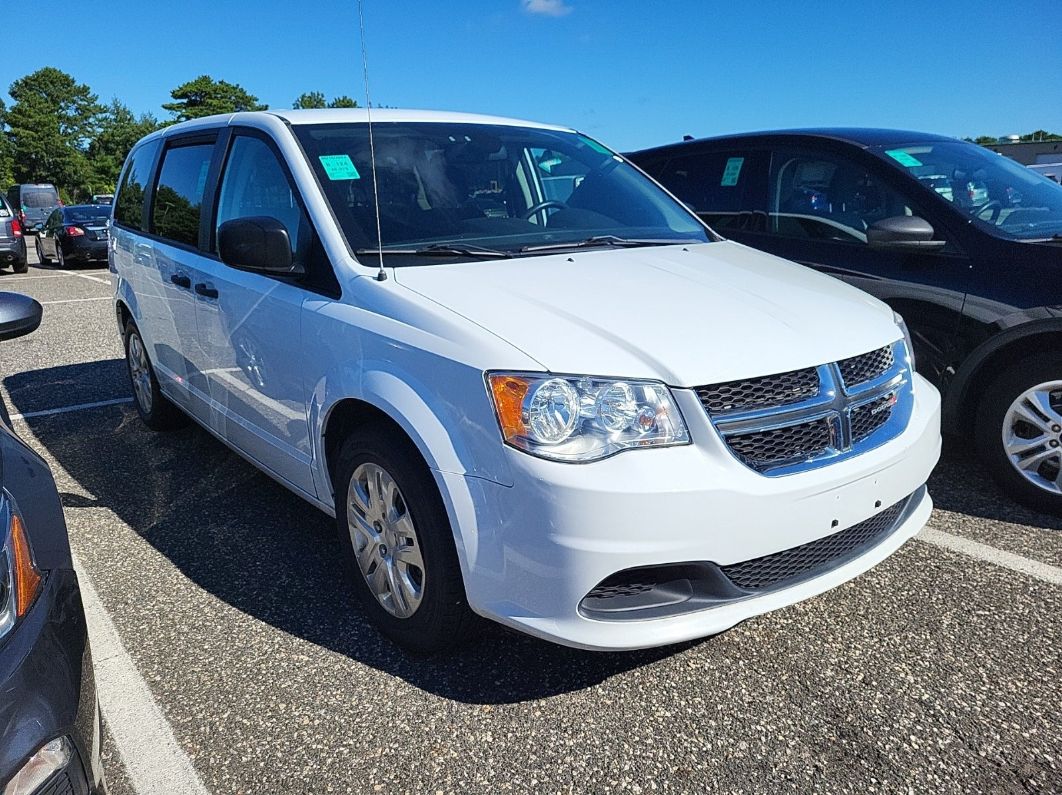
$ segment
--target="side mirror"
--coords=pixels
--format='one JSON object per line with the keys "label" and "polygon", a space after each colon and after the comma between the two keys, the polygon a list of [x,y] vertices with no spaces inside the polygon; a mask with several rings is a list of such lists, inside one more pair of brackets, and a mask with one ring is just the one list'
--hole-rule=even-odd
{"label": "side mirror", "polygon": [[925,220],[916,216],[896,216],[876,221],[867,230],[867,243],[872,247],[917,250],[925,251],[939,249],[946,245],[946,241],[932,239],[935,229]]}
{"label": "side mirror", "polygon": [[290,275],[302,273],[302,269],[293,262],[290,241],[287,230],[276,218],[261,216],[235,219],[222,223],[218,232],[218,248],[222,262],[235,268],[279,275]]}
{"label": "side mirror", "polygon": [[9,292],[0,292],[0,340],[8,340],[26,335],[36,330],[40,325],[43,313],[43,309],[40,303],[28,296],[22,294]]}

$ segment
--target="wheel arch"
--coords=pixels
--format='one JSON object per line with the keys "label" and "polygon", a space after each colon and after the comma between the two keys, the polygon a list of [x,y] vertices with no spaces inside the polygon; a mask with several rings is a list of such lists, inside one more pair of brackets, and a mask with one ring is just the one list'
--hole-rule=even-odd
{"label": "wheel arch", "polygon": [[989,339],[971,353],[960,367],[944,396],[943,413],[945,429],[952,432],[968,431],[971,427],[977,404],[992,380],[1007,366],[1035,352],[1056,351],[1062,352],[1062,318],[1051,318],[1021,325],[1002,332]]}

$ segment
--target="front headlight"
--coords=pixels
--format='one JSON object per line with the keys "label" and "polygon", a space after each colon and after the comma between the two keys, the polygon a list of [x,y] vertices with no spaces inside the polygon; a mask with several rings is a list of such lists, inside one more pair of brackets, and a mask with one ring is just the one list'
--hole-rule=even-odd
{"label": "front headlight", "polygon": [[915,369],[915,358],[912,339],[908,328],[902,316],[898,313],[894,311],[894,320],[901,330],[903,334],[908,355],[908,362],[911,369]]}
{"label": "front headlight", "polygon": [[689,444],[689,434],[680,412],[668,388],[659,382],[609,379],[586,376],[554,376],[546,374],[507,373],[488,373],[487,380],[504,441],[530,454],[557,461],[584,462],[598,460],[627,449]]}
{"label": "front headlight", "polygon": [[26,614],[40,590],[42,581],[41,574],[34,563],[26,532],[21,519],[9,500],[4,495],[0,495],[0,581],[0,640],[10,631],[18,620]]}

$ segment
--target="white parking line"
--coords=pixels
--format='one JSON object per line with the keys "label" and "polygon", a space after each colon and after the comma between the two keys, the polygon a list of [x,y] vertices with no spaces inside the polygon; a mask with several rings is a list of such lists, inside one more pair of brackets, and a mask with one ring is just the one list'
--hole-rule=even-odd
{"label": "white parking line", "polygon": [[99,599],[89,575],[75,558],[74,563],[78,576],[88,626],[100,706],[134,789],[140,795],[207,795],[207,791],[187,756],[179,746],[168,723],[121,641],[118,631]]}
{"label": "white parking line", "polygon": [[89,403],[79,404],[45,410],[41,410],[11,415],[10,420],[30,419],[29,418],[52,415],[94,408],[129,403],[133,401],[132,397],[119,398]]}
{"label": "white parking line", "polygon": [[1037,561],[956,535],[926,527],[916,536],[921,541],[953,551],[1021,573],[1053,584],[1062,585],[1062,568]]}
{"label": "white parking line", "polygon": [[92,281],[109,285],[111,284],[110,280],[73,271],[65,270],[59,272],[71,276],[76,276],[80,278],[87,279]]}
{"label": "white parking line", "polygon": [[68,299],[45,301],[39,302],[43,305],[48,305],[65,304],[82,302],[112,300],[112,296],[104,296],[102,297],[94,297],[86,298]]}
{"label": "white parking line", "polygon": [[41,279],[49,279],[62,278],[62,273],[57,275],[23,275],[7,276],[0,278],[0,285],[11,281]]}

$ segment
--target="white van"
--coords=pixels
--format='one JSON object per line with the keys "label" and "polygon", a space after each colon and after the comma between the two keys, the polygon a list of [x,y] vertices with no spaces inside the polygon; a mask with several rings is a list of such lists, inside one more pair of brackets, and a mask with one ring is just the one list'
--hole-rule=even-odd
{"label": "white van", "polygon": [[143,138],[128,158],[116,198],[111,243],[116,309],[139,414],[151,428],[167,429],[189,416],[247,459],[335,520],[361,605],[386,634],[408,649],[435,651],[465,638],[477,614],[545,639],[589,649],[626,649],[668,644],[719,632],[749,617],[813,596],[865,571],[895,551],[925,524],[932,505],[924,484],[939,455],[939,397],[914,370],[902,320],[883,304],[841,282],[720,238],[635,166],[588,136],[562,127],[480,116],[416,111],[372,111],[356,109],[241,113],[178,124]]}

